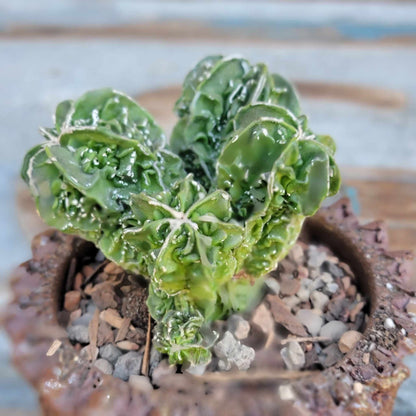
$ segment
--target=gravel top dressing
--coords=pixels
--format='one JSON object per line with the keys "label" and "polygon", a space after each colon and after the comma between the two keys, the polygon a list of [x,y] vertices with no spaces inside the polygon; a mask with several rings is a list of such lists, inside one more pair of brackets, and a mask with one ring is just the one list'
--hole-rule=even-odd
{"label": "gravel top dressing", "polygon": [[355,278],[349,266],[341,261],[324,245],[305,244],[299,241],[292,249],[289,254],[265,280],[264,296],[260,304],[249,314],[233,314],[225,321],[214,321],[213,328],[217,335],[213,349],[213,358],[207,366],[181,366],[169,365],[168,359],[151,346],[151,333],[153,322],[149,317],[146,304],[147,292],[146,281],[139,276],[128,273],[114,264],[105,260],[99,251],[96,258],[84,258],[83,263],[70,268],[69,285],[65,297],[61,314],[61,323],[66,326],[69,338],[80,352],[81,357],[105,373],[126,381],[141,390],[152,389],[164,375],[185,372],[200,375],[207,372],[256,369],[297,370],[318,370],[332,366],[360,340],[367,320],[367,300],[361,296],[355,283]]}

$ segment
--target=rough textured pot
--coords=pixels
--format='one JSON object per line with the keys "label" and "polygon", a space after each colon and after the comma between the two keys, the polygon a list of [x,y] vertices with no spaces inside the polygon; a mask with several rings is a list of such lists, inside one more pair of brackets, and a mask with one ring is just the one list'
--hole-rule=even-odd
{"label": "rough textured pot", "polygon": [[[391,413],[398,387],[409,374],[402,362],[402,357],[415,349],[416,329],[413,321],[406,312],[406,307],[413,294],[409,288],[410,256],[408,252],[388,252],[386,228],[380,221],[361,226],[351,210],[348,200],[344,199],[323,210],[306,222],[303,231],[303,239],[327,244],[343,261],[348,263],[357,277],[361,292],[370,300],[370,318],[361,341],[333,367],[319,372],[297,374],[283,373],[239,373],[198,377],[187,375],[167,376],[160,388],[150,393],[134,390],[122,380],[105,375],[82,360],[68,340],[66,332],[58,323],[59,311],[67,284],[66,277],[72,258],[95,249],[89,242],[51,230],[37,236],[32,243],[33,259],[21,265],[16,271],[12,280],[14,299],[8,309],[5,326],[14,346],[13,361],[24,377],[37,389],[41,405],[45,415],[164,415],[275,415],[280,414],[297,415],[387,415]],[[277,393],[278,385],[290,383],[295,394],[294,399],[282,401]],[[53,357],[47,357],[46,353],[56,337],[63,341],[61,349]],[[384,323],[388,317],[395,322],[395,328],[386,329]]]}

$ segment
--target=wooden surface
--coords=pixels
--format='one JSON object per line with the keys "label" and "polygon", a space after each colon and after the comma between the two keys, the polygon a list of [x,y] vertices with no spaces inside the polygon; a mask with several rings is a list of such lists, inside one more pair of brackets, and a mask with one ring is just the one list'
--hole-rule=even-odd
{"label": "wooden surface", "polygon": [[[2,233],[0,244],[0,308],[8,297],[7,280],[10,270],[30,255],[28,240],[23,231],[30,228],[33,208],[21,201],[18,206],[29,207],[25,214],[15,203],[22,153],[41,140],[36,128],[51,125],[51,115],[60,100],[77,97],[88,89],[111,86],[137,97],[168,128],[175,122],[171,107],[178,93],[177,86],[189,69],[202,57],[209,54],[242,54],[254,62],[265,62],[274,70],[295,81],[302,95],[302,104],[314,130],[333,135],[338,145],[337,159],[342,167],[346,193],[354,198],[355,206],[363,219],[384,218],[388,221],[391,244],[396,248],[415,248],[416,158],[416,5],[414,1],[392,0],[352,1],[340,0],[311,2],[295,0],[274,2],[241,0],[229,2],[204,1],[58,0],[0,0],[0,138],[2,146],[0,157],[0,222]],[[34,393],[14,371],[9,362],[9,347],[4,334],[0,333],[0,415],[35,415],[37,406]],[[414,375],[400,390],[394,415],[416,415],[414,396],[416,389],[416,358],[407,362],[414,368]],[[18,197],[28,200],[23,191]]]}

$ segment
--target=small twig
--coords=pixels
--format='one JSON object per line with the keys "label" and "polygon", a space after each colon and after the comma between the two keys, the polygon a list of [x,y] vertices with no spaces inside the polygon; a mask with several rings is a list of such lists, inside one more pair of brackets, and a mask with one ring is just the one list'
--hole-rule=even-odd
{"label": "small twig", "polygon": [[92,273],[87,277],[86,278],[82,286],[82,288],[86,288],[84,287],[94,278],[98,271],[102,270],[109,262],[109,260],[107,259],[102,262],[102,263],[98,265]]}
{"label": "small twig", "polygon": [[321,336],[317,336],[315,337],[292,337],[285,339],[281,341],[281,344],[284,345],[290,342],[322,342],[331,341],[331,338]]}
{"label": "small twig", "polygon": [[65,292],[72,290],[73,286],[74,279],[76,270],[77,262],[76,258],[72,258],[70,262],[69,268],[67,274],[65,288]]}
{"label": "small twig", "polygon": [[151,342],[151,316],[149,312],[148,317],[148,325],[147,332],[145,349],[143,359],[142,370],[142,374],[148,377],[149,365],[150,348]]}
{"label": "small twig", "polygon": [[57,339],[55,340],[54,340],[47,352],[46,355],[47,356],[49,357],[54,355],[58,350],[62,344],[62,341]]}
{"label": "small twig", "polygon": [[271,333],[270,331],[264,347],[266,349],[270,347],[275,337],[275,335],[273,331],[271,331]]}
{"label": "small twig", "polygon": [[240,381],[249,381],[274,380],[280,379],[283,380],[289,380],[294,379],[301,378],[321,373],[320,371],[269,371],[247,372],[241,372],[239,371],[230,373],[220,372],[206,373],[201,376],[194,376],[202,380],[219,382]]}

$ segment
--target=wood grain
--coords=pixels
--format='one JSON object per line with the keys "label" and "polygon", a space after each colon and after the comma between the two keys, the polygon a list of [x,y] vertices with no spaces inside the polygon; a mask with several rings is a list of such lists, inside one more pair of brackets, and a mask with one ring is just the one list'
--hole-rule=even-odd
{"label": "wood grain", "polygon": [[63,38],[105,38],[114,37],[123,38],[162,39],[166,42],[181,40],[190,43],[218,40],[225,40],[230,43],[243,41],[252,44],[267,42],[299,44],[328,43],[332,44],[343,43],[377,45],[392,44],[411,47],[416,38],[416,26],[413,18],[416,8],[413,2],[403,3],[380,1],[375,2],[363,1],[358,5],[351,1],[316,1],[309,3],[305,1],[285,1],[281,2],[259,1],[253,2],[247,1],[219,2],[193,2],[185,1],[165,2],[161,1],[143,2],[89,0],[87,4],[74,0],[63,0],[59,2],[51,0],[37,0],[36,7],[23,7],[23,0],[4,2],[0,16],[0,38],[6,39]]}
{"label": "wood grain", "polygon": [[[294,84],[302,97],[317,100],[332,100],[387,109],[397,109],[402,108],[406,105],[407,99],[405,95],[401,92],[388,89],[375,88],[364,86],[347,84],[315,82],[311,81],[295,80]],[[170,131],[176,121],[176,116],[172,110],[175,103],[181,93],[181,86],[177,85],[173,85],[167,87],[142,93],[134,97],[137,101],[153,115],[156,120],[166,131]]]}
{"label": "wood grain", "polygon": [[[216,27],[212,28],[202,23],[196,24],[190,21],[176,20],[175,21],[102,26],[70,27],[51,25],[22,25],[12,26],[6,31],[0,31],[0,40],[21,39],[41,40],[46,39],[106,39],[110,38],[131,39],[162,40],[167,43],[183,41],[189,44],[217,41],[223,41],[229,44],[238,44],[243,42],[247,45],[271,45],[280,46],[295,45],[305,47],[320,44],[358,45],[363,47],[386,46],[397,46],[413,48],[416,42],[416,35],[412,33],[404,35],[391,35],[377,36],[363,39],[359,37],[349,37],[337,31],[335,27],[306,27],[302,29],[294,27],[286,33],[278,33],[274,37],[268,36],[267,31],[262,31],[261,23],[257,22],[259,27],[255,30],[244,30],[244,26],[232,30],[228,28]],[[296,33],[295,37],[292,33]]]}

